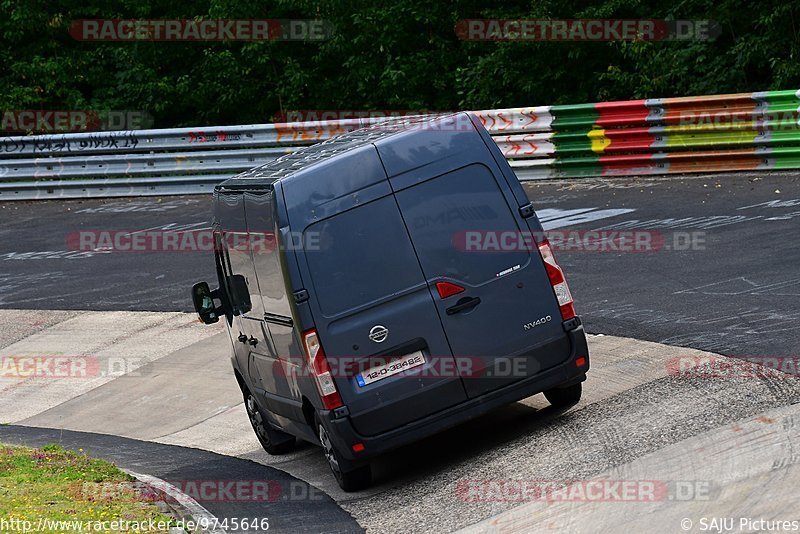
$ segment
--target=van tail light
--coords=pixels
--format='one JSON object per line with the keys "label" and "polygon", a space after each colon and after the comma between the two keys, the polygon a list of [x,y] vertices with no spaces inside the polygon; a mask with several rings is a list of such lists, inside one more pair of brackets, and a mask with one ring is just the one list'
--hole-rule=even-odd
{"label": "van tail light", "polygon": [[576,316],[572,296],[562,270],[556,261],[548,240],[545,239],[538,244],[539,251],[543,261],[551,284],[557,298],[563,320],[567,320]]}
{"label": "van tail light", "polygon": [[343,405],[341,397],[336,387],[332,373],[315,329],[311,329],[303,334],[303,340],[309,368],[313,375],[325,409],[334,409]]}

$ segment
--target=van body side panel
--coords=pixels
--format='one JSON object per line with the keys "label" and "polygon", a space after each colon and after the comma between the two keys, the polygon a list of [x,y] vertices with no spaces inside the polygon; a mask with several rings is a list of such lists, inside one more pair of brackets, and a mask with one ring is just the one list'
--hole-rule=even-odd
{"label": "van body side panel", "polygon": [[[460,362],[466,391],[471,398],[541,372],[562,362],[568,357],[570,348],[561,324],[560,312],[537,248],[519,211],[516,200],[476,131],[471,136],[476,149],[462,155],[460,159],[450,156],[390,179],[398,202],[456,361]],[[442,299],[435,288],[437,282],[448,282],[465,288],[461,293]],[[559,341],[554,346],[560,350],[541,352],[537,348]],[[475,306],[454,312],[461,305],[467,306],[471,302],[479,302]],[[445,173],[444,161],[451,167]]]}
{"label": "van body side panel", "polygon": [[[303,242],[317,245],[295,251],[300,275],[309,294],[308,306],[340,394],[349,411],[352,424],[364,435],[375,435],[456,404],[467,399],[460,377],[455,369],[450,348],[376,149],[371,145],[349,151],[345,156],[317,165],[282,182],[291,227],[295,233],[301,229]],[[424,357],[424,363],[394,375],[371,382],[359,381],[359,375],[408,355],[417,353]],[[388,330],[387,338],[377,341],[369,336],[376,326]]]}
{"label": "van body side panel", "polygon": [[[557,302],[535,245],[521,239],[527,226],[517,210],[512,210],[495,177],[485,165],[475,163],[397,192],[396,197],[410,232],[426,278],[430,286],[454,356],[469,363],[469,372],[462,375],[467,393],[471,397],[538,373],[562,362],[569,356],[569,344],[565,343],[560,351],[538,352],[536,348],[561,339],[566,339]],[[463,292],[443,299],[434,290],[438,281],[450,282],[465,288]],[[478,301],[475,306],[453,313],[458,304]]]}
{"label": "van body side panel", "polygon": [[[292,247],[283,246],[279,248],[281,268],[287,288],[294,324],[293,333],[293,340],[302,359],[302,363],[297,369],[298,375],[288,377],[289,387],[299,394],[301,401],[305,399],[317,410],[322,409],[316,384],[307,369],[301,336],[303,332],[315,326],[308,300],[297,303],[294,298],[294,292],[305,288],[305,282],[309,280],[306,274],[305,281],[299,267],[299,258],[303,258],[304,251]],[[294,226],[300,230],[293,231],[285,198],[283,181],[274,182],[278,239],[279,244],[284,244],[289,242],[302,231],[302,226]],[[315,429],[311,432],[316,435]]]}
{"label": "van body side panel", "polygon": [[[308,226],[306,234],[317,234],[321,249],[305,253],[310,280],[311,304],[317,329],[343,401],[348,406],[353,426],[366,435],[375,435],[466,400],[466,394],[454,365],[449,346],[393,196],[387,195]],[[399,373],[371,382],[359,375],[417,352],[425,361]],[[370,337],[377,329],[386,330],[385,338]]]}
{"label": "van body side panel", "polygon": [[[217,266],[218,287],[227,293],[227,278],[231,275],[229,262],[221,239],[222,229],[227,223],[231,215],[228,211],[236,205],[235,201],[232,207],[228,201],[231,197],[214,193],[214,219],[212,225],[215,242],[215,262]],[[226,327],[231,341],[232,355],[232,364],[238,371],[250,389],[256,385],[248,370],[250,354],[249,349],[245,344],[239,343],[236,338],[242,330],[241,317],[235,316],[225,316]],[[234,208],[233,215],[237,217],[237,212]]]}
{"label": "van body side panel", "polygon": [[297,384],[297,378],[303,359],[291,327],[283,324],[292,322],[291,307],[280,263],[280,251],[281,245],[277,229],[275,193],[271,188],[258,191],[244,192],[244,198],[250,247],[262,310],[261,325],[269,334],[265,345],[252,347],[253,362],[258,372],[264,392],[272,411],[299,421],[303,420],[301,396]]}
{"label": "van body side panel", "polygon": [[[246,278],[251,308],[234,316],[230,330],[235,362],[274,426],[315,441],[303,406],[307,398],[347,462],[362,462],[380,452],[420,438],[501,405],[548,389],[584,380],[586,366],[576,367],[575,359],[589,356],[580,322],[565,333],[558,305],[532,234],[542,230],[536,215],[524,218],[518,209],[529,202],[525,191],[479,121],[470,114],[462,113],[405,126],[400,120],[397,132],[362,130],[307,148],[231,179],[216,189],[217,224],[226,237],[242,233],[256,246],[245,253],[225,249],[226,277],[239,273]],[[302,345],[302,332],[315,328],[344,408],[325,410]],[[451,296],[439,296],[438,281],[463,288]],[[240,343],[238,336],[258,337],[257,344]],[[356,455],[350,447],[361,441],[367,450]]]}
{"label": "van body side panel", "polygon": [[[240,341],[238,337],[255,338],[262,347],[266,345],[268,333],[262,328],[261,321],[263,311],[254,269],[249,250],[247,228],[243,195],[239,193],[218,193],[217,198],[217,217],[220,227],[221,242],[219,243],[225,278],[221,283],[232,303],[240,302],[249,298],[251,305],[250,309],[233,315],[230,333],[236,354],[246,354],[246,366],[241,356],[237,357],[242,371],[252,391],[263,389],[259,373],[254,366],[252,347],[249,343]],[[248,295],[238,295],[229,278],[234,275],[243,275],[246,281]]]}

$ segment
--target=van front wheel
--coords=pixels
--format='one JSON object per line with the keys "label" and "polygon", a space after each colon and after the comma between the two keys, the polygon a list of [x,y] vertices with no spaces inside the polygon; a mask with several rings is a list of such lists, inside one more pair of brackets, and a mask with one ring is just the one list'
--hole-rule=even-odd
{"label": "van front wheel", "polygon": [[324,451],[325,456],[331,470],[337,482],[342,489],[347,492],[357,491],[365,488],[369,486],[371,482],[371,468],[369,464],[362,465],[354,469],[347,470],[344,465],[334,447],[326,430],[321,423],[317,422],[319,439]]}
{"label": "van front wheel", "polygon": [[274,455],[286,454],[295,448],[296,440],[294,436],[280,431],[271,427],[264,417],[253,396],[249,391],[245,390],[244,395],[245,405],[249,420],[258,440],[267,453]]}
{"label": "van front wheel", "polygon": [[580,400],[582,393],[582,384],[581,382],[568,386],[559,388],[555,388],[544,392],[546,399],[555,407],[566,407],[574,405]]}

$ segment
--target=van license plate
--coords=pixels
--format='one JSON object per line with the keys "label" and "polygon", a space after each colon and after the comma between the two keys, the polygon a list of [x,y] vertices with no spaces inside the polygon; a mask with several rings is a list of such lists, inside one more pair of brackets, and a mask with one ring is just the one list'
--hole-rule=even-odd
{"label": "van license plate", "polygon": [[356,375],[357,384],[361,387],[407,370],[424,364],[425,360],[421,351],[417,351],[372,368]]}

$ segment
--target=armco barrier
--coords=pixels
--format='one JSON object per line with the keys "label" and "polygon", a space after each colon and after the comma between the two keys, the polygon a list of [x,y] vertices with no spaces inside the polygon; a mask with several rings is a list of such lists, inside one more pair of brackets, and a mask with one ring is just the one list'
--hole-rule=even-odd
{"label": "armco barrier", "polygon": [[[737,94],[476,111],[521,180],[534,179],[800,168],[800,91],[788,90]],[[335,121],[71,134],[0,138],[0,199],[68,198],[153,195],[208,192],[223,179],[339,133],[370,125],[380,119],[352,119]]]}
{"label": "armco barrier", "polygon": [[800,167],[800,129],[799,120],[800,92],[792,90],[698,97],[689,97],[499,110],[480,112],[485,124],[521,179],[705,172],[732,170],[768,170]]}

